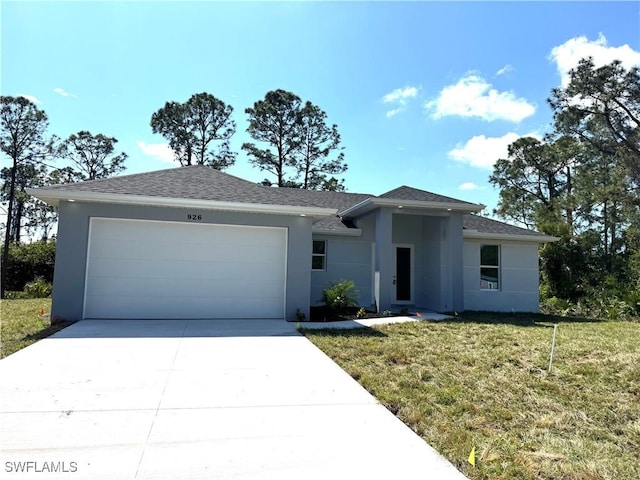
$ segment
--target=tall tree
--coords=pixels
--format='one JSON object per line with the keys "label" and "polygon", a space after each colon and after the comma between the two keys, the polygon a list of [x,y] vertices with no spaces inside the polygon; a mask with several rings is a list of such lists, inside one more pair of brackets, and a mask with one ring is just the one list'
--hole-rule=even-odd
{"label": "tall tree", "polygon": [[[169,102],[151,116],[151,125],[153,133],[159,133],[167,139],[177,161],[183,166],[195,164],[206,165],[222,170],[232,165],[235,161],[236,154],[230,151],[229,141],[236,129],[235,123],[231,118],[233,108],[209,93],[198,93],[190,97],[185,103]],[[219,142],[218,149],[212,150],[213,142]]]}
{"label": "tall tree", "polygon": [[244,111],[249,115],[249,126],[247,130],[251,137],[256,140],[267,144],[275,149],[275,153],[268,147],[262,149],[252,143],[243,143],[242,148],[249,154],[249,162],[260,169],[276,176],[278,188],[287,185],[286,171],[287,167],[295,167],[298,163],[296,157],[302,144],[300,128],[301,123],[300,112],[301,99],[293,93],[279,89],[268,92],[263,100],[255,102],[253,107],[248,108]]}
{"label": "tall tree", "polygon": [[[250,163],[262,170],[273,174],[276,178],[277,186],[322,190],[345,190],[342,181],[333,176],[344,172],[347,168],[342,151],[334,158],[329,158],[332,153],[341,150],[337,125],[328,126],[326,113],[315,105],[308,101],[303,105],[299,96],[283,90],[275,90],[267,93],[264,98],[245,110],[249,117],[249,126],[247,131],[256,140],[267,144],[267,148],[261,148],[253,143],[245,143],[242,147],[248,154]],[[272,184],[267,178],[263,183]]]}
{"label": "tall tree", "polygon": [[109,177],[123,171],[125,168],[123,164],[128,156],[123,152],[117,154],[113,153],[118,139],[101,134],[93,135],[87,131],[81,131],[69,136],[60,146],[57,151],[58,156],[70,161],[76,174],[76,180],[92,180]]}
{"label": "tall tree", "polygon": [[48,120],[44,111],[40,110],[30,101],[22,97],[1,96],[0,101],[0,151],[12,161],[8,176],[7,211],[7,218],[5,228],[5,237],[3,246],[0,288],[0,298],[4,298],[6,282],[6,267],[8,260],[9,246],[11,239],[13,212],[16,189],[16,182],[19,168],[36,163],[44,158],[51,147],[45,138],[45,132],[48,125]]}
{"label": "tall tree", "polygon": [[22,233],[24,228],[31,229],[34,222],[35,204],[36,200],[27,193],[26,189],[43,185],[43,180],[46,176],[46,168],[43,164],[27,163],[16,166],[15,176],[10,168],[3,168],[0,172],[0,177],[3,181],[3,187],[0,193],[0,197],[3,203],[8,203],[10,194],[10,179],[14,177],[14,192],[11,211],[12,217],[10,223],[9,242],[20,243]]}
{"label": "tall tree", "polygon": [[340,143],[341,139],[336,125],[327,126],[327,116],[325,112],[315,105],[307,101],[300,112],[300,126],[302,139],[300,160],[297,166],[302,182],[302,188],[318,190],[344,190],[344,187],[338,179],[328,175],[337,175],[345,172],[348,168],[344,160],[344,155],[341,151],[333,160],[328,158],[332,152],[341,150]]}
{"label": "tall tree", "polygon": [[624,160],[625,166],[636,183],[640,185],[640,69],[636,67],[626,70],[620,61],[616,60],[609,64],[596,68],[592,58],[584,58],[569,74],[569,82],[566,87],[553,89],[549,103],[554,111],[555,124],[558,131],[578,138],[604,153],[617,154],[619,159]]}
{"label": "tall tree", "polygon": [[[576,180],[579,192],[578,201],[584,228],[581,238],[591,238],[590,244],[598,261],[593,263],[601,266],[600,276],[609,275],[628,283],[631,259],[640,257],[637,240],[640,229],[640,70],[637,66],[627,69],[617,60],[597,68],[591,58],[584,58],[569,74],[569,81],[566,86],[554,89],[548,102],[553,109],[556,131],[575,137],[588,153],[577,171]],[[636,268],[635,281],[640,289],[640,272]]]}
{"label": "tall tree", "polygon": [[573,171],[580,155],[579,145],[570,138],[565,137],[546,143],[531,137],[522,137],[508,147],[508,158],[498,160],[495,164],[493,173],[490,177],[490,182],[501,189],[498,205],[495,211],[499,216],[525,224],[529,228],[537,228],[549,234],[560,235],[560,230],[573,231],[574,226],[573,203]]}
{"label": "tall tree", "polygon": [[593,237],[599,239],[594,245],[604,273],[615,275],[624,269],[623,263],[624,241],[625,232],[629,227],[632,221],[632,214],[637,197],[629,184],[629,178],[624,166],[616,160],[615,156],[609,155],[591,148],[591,154],[587,156],[577,171],[576,178],[576,187],[579,194],[576,196],[578,210],[585,232],[592,231]]}

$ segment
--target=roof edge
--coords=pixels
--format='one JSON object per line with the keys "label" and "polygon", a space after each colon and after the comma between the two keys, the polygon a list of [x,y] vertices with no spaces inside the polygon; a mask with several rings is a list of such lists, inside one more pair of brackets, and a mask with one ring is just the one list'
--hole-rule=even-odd
{"label": "roof edge", "polygon": [[561,238],[542,234],[532,235],[520,234],[498,233],[479,232],[465,229],[463,232],[463,239],[475,239],[498,240],[507,240],[534,243],[549,243],[559,241]]}
{"label": "roof edge", "polygon": [[342,217],[352,217],[364,214],[378,207],[415,208],[430,210],[437,210],[465,212],[478,212],[485,208],[481,205],[463,202],[444,202],[411,200],[407,200],[388,198],[371,197],[338,213]]}
{"label": "roof edge", "polygon": [[312,234],[332,236],[337,236],[358,237],[362,235],[362,229],[358,228],[352,228],[337,230],[318,228],[312,227]]}
{"label": "roof edge", "polygon": [[108,203],[154,206],[199,208],[213,210],[234,211],[306,216],[322,218],[336,214],[337,209],[307,206],[294,206],[274,204],[244,203],[240,202],[220,201],[178,198],[122,194],[50,190],[40,188],[36,189],[27,188],[25,192],[54,206],[58,206],[60,201]]}

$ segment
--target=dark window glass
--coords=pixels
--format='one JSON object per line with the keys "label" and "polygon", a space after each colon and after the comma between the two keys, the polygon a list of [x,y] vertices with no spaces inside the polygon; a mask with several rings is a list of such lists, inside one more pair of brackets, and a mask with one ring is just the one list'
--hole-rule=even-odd
{"label": "dark window glass", "polygon": [[312,248],[312,270],[326,270],[326,241],[322,240],[314,240]]}
{"label": "dark window glass", "polygon": [[315,240],[313,242],[313,254],[325,254],[326,242],[322,240],[321,241]]}

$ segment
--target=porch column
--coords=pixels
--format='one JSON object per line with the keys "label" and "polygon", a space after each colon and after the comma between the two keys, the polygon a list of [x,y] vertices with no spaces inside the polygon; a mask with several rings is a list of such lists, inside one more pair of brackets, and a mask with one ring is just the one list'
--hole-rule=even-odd
{"label": "porch column", "polygon": [[442,285],[441,310],[446,311],[462,311],[464,307],[463,260],[463,226],[462,215],[458,214],[449,216],[443,223],[443,241],[442,248],[443,256]]}
{"label": "porch column", "polygon": [[376,212],[375,243],[375,266],[374,293],[377,311],[382,312],[391,308],[393,285],[393,272],[394,268],[393,255],[392,233],[393,223],[391,210],[386,208],[379,208]]}

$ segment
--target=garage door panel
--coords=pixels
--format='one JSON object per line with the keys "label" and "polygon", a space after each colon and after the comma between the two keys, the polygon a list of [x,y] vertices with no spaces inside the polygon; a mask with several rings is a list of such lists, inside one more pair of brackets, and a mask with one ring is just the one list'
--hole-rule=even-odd
{"label": "garage door panel", "polygon": [[[120,262],[104,263],[102,271],[97,267],[92,268],[93,273],[88,276],[87,291],[91,293],[91,289],[102,289],[121,286],[125,288],[143,287],[146,283],[164,281],[168,282],[161,285],[157,283],[158,287],[171,288],[175,286],[186,285],[190,289],[203,289],[207,281],[217,281],[216,287],[223,288],[227,285],[238,289],[241,293],[246,289],[252,290],[273,288],[278,291],[282,292],[282,285],[272,279],[277,278],[282,278],[282,272],[256,273],[254,268],[236,268],[232,265],[226,265],[222,268],[215,268],[209,265],[187,266],[183,263],[171,263],[176,268],[171,272],[146,262]],[[122,269],[128,267],[136,269],[138,273],[124,278],[119,274]],[[188,266],[189,270],[185,270]]]}
{"label": "garage door panel", "polygon": [[[95,258],[147,259],[156,259],[160,255],[173,259],[188,261],[195,261],[203,256],[206,258],[211,251],[215,249],[216,245],[204,243],[192,244],[163,241],[145,240],[141,238],[137,240],[110,239],[97,241],[91,245],[95,252]],[[223,248],[219,244],[216,248]],[[180,245],[180,248],[175,248],[176,245]]]}
{"label": "garage door panel", "polygon": [[89,268],[88,276],[98,278],[119,277],[125,269],[130,269],[136,272],[129,276],[143,279],[160,277],[201,279],[206,278],[229,278],[229,276],[249,276],[248,269],[239,268],[231,262],[203,262],[164,260],[161,264],[156,260],[99,259],[96,263]]}
{"label": "garage door panel", "polygon": [[88,300],[97,296],[126,298],[141,297],[165,297],[174,299],[200,297],[210,297],[214,298],[221,297],[220,292],[224,292],[224,298],[236,298],[241,306],[246,300],[245,291],[253,291],[253,298],[273,298],[282,301],[282,286],[275,284],[263,284],[253,279],[211,279],[200,281],[195,285],[191,282],[173,278],[140,278],[116,279],[119,281],[110,281],[105,277],[101,277],[102,285],[96,286],[94,281],[87,286],[86,296]]}
{"label": "garage door panel", "polygon": [[119,259],[126,260],[142,260],[146,259],[155,260],[160,255],[167,259],[182,261],[201,262],[212,255],[226,251],[231,244],[237,249],[244,249],[251,255],[234,259],[235,263],[254,263],[262,258],[267,259],[267,263],[271,263],[270,259],[275,255],[280,253],[281,246],[241,242],[195,243],[189,244],[179,243],[184,248],[175,248],[176,243],[165,241],[145,241],[106,240],[102,239],[92,243],[93,258],[98,259],[115,260]]}
{"label": "garage door panel", "polygon": [[248,227],[107,219],[92,219],[85,291],[85,318],[282,318],[284,314],[284,284],[286,272],[286,229],[273,227]]}
{"label": "garage door panel", "polygon": [[171,298],[157,297],[139,297],[132,299],[125,297],[121,298],[113,297],[96,297],[91,300],[96,309],[109,312],[111,316],[104,316],[100,318],[126,319],[130,318],[147,319],[185,319],[185,309],[201,312],[194,318],[203,319],[229,319],[238,318],[238,312],[241,311],[243,318],[281,318],[281,313],[279,309],[265,308],[264,299],[254,299],[239,306],[234,298],[222,299],[212,308],[208,298],[196,297],[189,299],[188,304],[183,301],[178,302]]}

